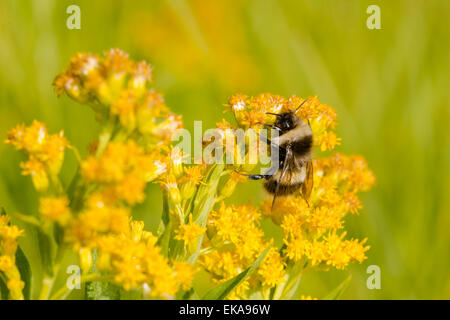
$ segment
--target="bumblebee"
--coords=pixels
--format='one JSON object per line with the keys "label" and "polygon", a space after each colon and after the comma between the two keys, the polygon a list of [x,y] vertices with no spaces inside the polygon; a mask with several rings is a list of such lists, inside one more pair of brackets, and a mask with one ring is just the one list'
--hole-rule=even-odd
{"label": "bumblebee", "polygon": [[278,131],[278,136],[270,140],[266,138],[266,142],[271,146],[272,150],[277,149],[279,154],[272,152],[271,157],[272,165],[266,173],[261,175],[247,175],[249,179],[254,180],[265,179],[264,187],[269,193],[274,195],[272,206],[273,209],[277,196],[287,196],[301,190],[301,194],[307,203],[313,187],[313,169],[312,156],[313,134],[310,126],[309,121],[305,122],[296,115],[297,112],[306,101],[306,99],[296,110],[279,114],[273,113],[267,113],[276,116],[276,120],[272,125],[268,124],[263,125]]}

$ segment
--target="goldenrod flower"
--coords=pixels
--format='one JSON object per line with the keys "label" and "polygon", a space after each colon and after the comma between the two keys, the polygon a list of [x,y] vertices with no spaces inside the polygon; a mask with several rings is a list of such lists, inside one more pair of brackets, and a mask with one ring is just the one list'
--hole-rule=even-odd
{"label": "goldenrod flower", "polygon": [[[98,238],[97,242],[100,257],[108,256],[108,271],[113,273],[115,281],[120,284],[127,290],[134,288],[138,288],[147,285],[150,290],[146,293],[152,297],[173,298],[177,291],[181,289],[188,290],[193,278],[193,272],[190,266],[182,262],[174,262],[172,266],[167,258],[162,255],[159,249],[155,244],[157,240],[153,235],[148,234],[140,239],[135,234],[136,230],[131,233],[131,238],[123,234],[117,235],[106,235]],[[131,222],[131,228],[142,227],[144,226],[140,223]]]}
{"label": "goldenrod flower", "polygon": [[177,229],[175,239],[181,240],[185,242],[185,244],[189,244],[191,241],[196,239],[200,236],[204,234],[206,230],[207,229],[198,225],[194,222],[192,220],[192,216],[193,215],[189,216],[189,223],[180,225],[178,231]]}
{"label": "goldenrod flower", "polygon": [[192,197],[197,187],[201,182],[204,176],[204,167],[198,165],[194,165],[196,166],[184,167],[184,174],[180,177],[178,182],[181,186],[180,191],[183,199],[188,199]]}
{"label": "goldenrod flower", "polygon": [[258,275],[262,277],[262,285],[264,286],[273,287],[285,281],[284,277],[285,273],[285,263],[280,255],[275,248],[271,248],[258,270]]}
{"label": "goldenrod flower", "polygon": [[318,298],[313,298],[313,297],[309,295],[305,296],[306,295],[301,295],[300,300],[318,300]]}
{"label": "goldenrod flower", "polygon": [[86,181],[96,183],[102,186],[104,191],[114,194],[118,199],[122,199],[131,204],[141,203],[145,197],[144,191],[146,183],[157,178],[161,174],[165,171],[166,166],[161,163],[163,157],[158,151],[147,153],[139,146],[133,140],[129,140],[127,143],[111,142],[100,157],[90,156],[82,163],[82,174]]}
{"label": "goldenrod flower", "polygon": [[174,261],[173,264],[175,272],[175,278],[176,280],[180,285],[183,290],[189,290],[191,286],[191,284],[194,278],[194,274],[195,272],[192,267],[188,264],[184,262],[178,261]]}
{"label": "goldenrod flower", "polygon": [[139,93],[145,90],[147,83],[150,83],[152,80],[152,69],[150,65],[144,61],[141,61],[134,64],[132,72],[131,77],[131,78],[128,85],[131,90],[132,88],[135,92]]}
{"label": "goldenrod flower", "polygon": [[0,273],[2,271],[7,280],[6,284],[10,294],[10,298],[16,300],[20,300],[24,299],[22,291],[25,285],[21,278],[19,271],[15,264],[16,251],[18,246],[17,242],[17,238],[23,234],[23,230],[20,230],[16,225],[9,225],[10,220],[8,216],[0,215]]}
{"label": "goldenrod flower", "polygon": [[18,150],[22,150],[28,157],[28,161],[21,162],[22,174],[31,176],[33,183],[37,190],[44,191],[48,188],[49,182],[48,175],[55,176],[59,173],[63,163],[65,148],[69,145],[62,132],[56,134],[50,135],[43,123],[34,120],[32,124],[27,127],[23,124],[17,126],[10,130],[5,143],[13,146]]}
{"label": "goldenrod flower", "polygon": [[111,105],[111,113],[114,115],[118,115],[121,123],[127,130],[131,131],[135,128],[136,124],[136,108],[137,98],[133,90],[125,89],[120,92],[119,98]]}
{"label": "goldenrod flower", "polygon": [[71,243],[77,249],[84,247],[95,247],[97,238],[101,235],[106,234],[129,234],[129,227],[130,209],[120,204],[114,204],[114,198],[104,193],[94,193],[87,199],[85,208],[79,213],[77,218],[72,220],[66,231],[66,242]]}
{"label": "goldenrod flower", "polygon": [[[210,219],[208,223],[208,240],[203,242],[205,247],[211,247],[215,249],[202,256],[200,262],[205,269],[213,275],[218,282],[223,282],[235,276],[250,266],[259,255],[270,243],[263,239],[264,233],[259,227],[259,222],[261,215],[256,207],[250,205],[234,206],[227,207],[222,203],[217,211],[213,211],[210,215]],[[255,277],[259,276],[261,283],[265,286],[272,287],[283,281],[284,271],[283,267],[284,263],[279,255],[276,251],[271,250],[268,255],[267,263],[263,263],[259,273]],[[246,282],[235,289],[234,294],[229,298],[238,297],[248,297],[249,282]]]}
{"label": "goldenrod flower", "polygon": [[41,217],[49,221],[58,222],[61,226],[65,226],[68,224],[72,217],[69,207],[69,201],[66,196],[55,197],[51,196],[52,197],[41,197],[40,202],[39,210]]}
{"label": "goldenrod flower", "polygon": [[315,139],[317,140],[316,144],[320,147],[321,151],[331,150],[335,148],[338,145],[340,145],[341,138],[337,138],[334,132],[328,132],[328,131],[323,133]]}
{"label": "goldenrod flower", "polygon": [[177,181],[174,175],[170,173],[163,176],[159,181],[163,187],[168,191],[169,197],[174,204],[178,204],[182,201],[180,190],[178,187]]}
{"label": "goldenrod flower", "polygon": [[171,171],[174,175],[176,178],[180,178],[183,174],[183,165],[184,155],[182,150],[177,147],[173,148],[170,153],[171,167]]}

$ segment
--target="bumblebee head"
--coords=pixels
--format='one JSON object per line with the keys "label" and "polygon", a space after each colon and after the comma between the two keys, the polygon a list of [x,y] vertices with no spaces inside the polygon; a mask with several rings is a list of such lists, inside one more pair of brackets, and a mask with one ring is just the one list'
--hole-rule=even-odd
{"label": "bumblebee head", "polygon": [[285,132],[291,130],[300,125],[303,123],[297,115],[297,112],[307,100],[304,100],[298,107],[298,108],[292,111],[280,113],[273,113],[267,112],[267,114],[269,114],[273,115],[277,117],[277,119],[274,124],[276,126],[281,129],[282,132]]}
{"label": "bumblebee head", "polygon": [[298,125],[299,121],[302,121],[294,114],[296,113],[289,112],[285,112],[287,113],[282,113],[277,115],[277,118],[274,125],[281,129],[281,131],[285,132],[293,129]]}
{"label": "bumblebee head", "polygon": [[266,113],[276,116],[277,118],[274,124],[276,126],[281,129],[282,132],[285,132],[291,130],[300,125],[303,123],[301,119],[296,115],[297,112],[307,100],[304,100],[295,110],[278,114],[272,113]]}

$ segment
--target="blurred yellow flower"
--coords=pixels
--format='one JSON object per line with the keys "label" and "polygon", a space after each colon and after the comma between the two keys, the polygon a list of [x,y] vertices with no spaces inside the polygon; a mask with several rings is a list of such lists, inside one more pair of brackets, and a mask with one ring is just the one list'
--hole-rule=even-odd
{"label": "blurred yellow flower", "polygon": [[65,148],[69,145],[64,136],[62,131],[58,134],[49,135],[43,123],[34,120],[32,124],[27,127],[23,124],[14,127],[9,132],[5,143],[13,146],[18,150],[22,150],[28,156],[28,160],[20,164],[23,175],[30,175],[36,190],[43,191],[47,190],[49,183],[49,176],[54,176],[58,174],[61,169],[63,162]]}
{"label": "blurred yellow flower", "polygon": [[54,221],[58,223],[63,226],[67,225],[72,217],[69,207],[69,199],[65,196],[55,197],[51,196],[49,197],[42,197],[40,200],[39,212],[43,218],[49,221]]}
{"label": "blurred yellow flower", "polygon": [[17,226],[9,225],[10,221],[9,217],[5,215],[0,215],[0,273],[2,271],[7,280],[6,284],[10,294],[10,298],[14,300],[23,300],[24,298],[22,291],[25,285],[21,278],[18,268],[15,264],[16,258],[16,251],[18,246],[17,242],[17,238],[23,235],[23,230],[20,230]]}
{"label": "blurred yellow flower", "polygon": [[198,225],[194,222],[192,220],[192,216],[193,215],[189,216],[189,223],[180,225],[178,231],[177,229],[175,239],[181,240],[188,244],[193,240],[197,239],[197,238],[205,233],[206,229]]}

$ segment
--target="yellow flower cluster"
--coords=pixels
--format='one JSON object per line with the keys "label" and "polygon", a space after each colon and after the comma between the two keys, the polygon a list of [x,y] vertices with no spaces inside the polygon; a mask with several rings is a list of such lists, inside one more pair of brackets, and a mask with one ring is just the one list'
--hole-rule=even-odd
{"label": "yellow flower cluster", "polygon": [[[298,263],[302,266],[343,269],[353,262],[361,262],[366,258],[365,253],[369,247],[364,245],[367,240],[345,239],[346,233],[343,229],[344,218],[347,213],[357,214],[362,207],[357,195],[358,191],[365,191],[371,188],[375,182],[374,174],[368,169],[365,159],[360,156],[348,156],[337,153],[327,158],[313,159],[314,173],[314,187],[307,203],[298,193],[277,202],[275,207],[272,211],[272,199],[263,202],[261,207],[263,215],[271,218],[276,224],[280,225],[284,233],[284,244],[279,253],[271,250],[264,262],[270,261],[270,270],[265,272],[266,262],[260,266],[259,273],[265,273],[263,285],[273,286],[283,283],[283,278],[289,271],[288,267]],[[341,139],[336,137],[334,131],[336,123],[336,114],[333,108],[320,102],[315,96],[305,99],[295,96],[287,98],[266,93],[254,97],[250,97],[240,94],[231,97],[226,106],[231,109],[239,126],[246,129],[251,128],[258,130],[265,124],[272,124],[275,120],[275,116],[266,113],[281,113],[296,110],[303,103],[297,114],[303,121],[308,121],[313,131],[315,146],[322,151],[331,150],[340,144]],[[238,253],[252,248],[252,239],[260,239],[262,235],[261,229],[241,218],[249,210],[233,207],[223,207],[212,215],[208,231],[214,226],[213,232],[208,232],[209,243],[214,249],[203,258],[204,267],[216,277],[227,279],[231,276],[223,270],[233,270],[245,268],[240,260],[242,258]],[[225,252],[225,257],[220,256],[218,252],[217,238],[221,236],[224,243],[231,242],[237,247]],[[232,126],[224,120],[216,126],[225,130]],[[230,222],[235,215],[239,216],[237,226]],[[233,181],[232,191],[239,180],[231,177],[228,181]],[[241,235],[246,239],[243,243],[235,242]],[[249,225],[253,226],[246,232],[242,231]],[[252,253],[261,251],[261,246]],[[240,291],[242,296],[247,288]],[[226,218],[231,220],[221,223]],[[227,191],[226,196],[232,194]]]}
{"label": "yellow flower cluster", "polygon": [[176,234],[175,239],[180,240],[184,240],[185,244],[189,244],[192,240],[198,239],[197,238],[205,233],[206,229],[198,225],[192,221],[192,216],[193,215],[189,216],[189,223],[187,224],[181,225],[179,229],[176,232]]}
{"label": "yellow flower cluster", "polygon": [[42,218],[46,221],[56,222],[62,226],[66,226],[72,218],[71,212],[69,208],[69,199],[65,196],[49,196],[45,197],[41,197],[40,200],[39,212]]}
{"label": "yellow flower cluster", "polygon": [[28,161],[21,162],[22,174],[31,176],[35,188],[40,191],[47,191],[51,178],[57,175],[61,169],[64,157],[64,151],[68,144],[67,140],[65,139],[62,131],[57,134],[49,134],[44,124],[35,120],[31,125],[27,127],[23,124],[18,125],[10,130],[5,143],[11,145],[18,150],[24,151],[28,157]]}
{"label": "yellow flower cluster", "polygon": [[344,240],[345,232],[339,235],[337,231],[343,229],[344,218],[347,213],[357,213],[361,205],[356,193],[360,191],[368,190],[375,182],[374,174],[367,168],[365,160],[359,156],[346,156],[342,154],[335,154],[328,158],[314,160],[314,186],[308,205],[304,199],[299,196],[293,196],[277,202],[276,207],[272,210],[270,200],[263,203],[263,213],[271,218],[274,222],[281,225],[285,235],[284,241],[286,246],[284,253],[289,259],[298,262],[305,258],[313,265],[331,266],[341,269],[345,268],[348,264],[354,261],[362,262],[365,258],[365,251],[369,250],[364,244],[366,240],[361,241],[353,240]]}
{"label": "yellow flower cluster", "polygon": [[168,168],[164,174],[162,174],[158,181],[167,192],[172,203],[176,205],[181,205],[182,201],[186,204],[189,199],[193,196],[198,187],[202,183],[207,167],[204,165],[188,165],[182,162],[190,155],[185,154],[178,148],[176,147],[171,149],[170,154],[170,161],[168,161]]}
{"label": "yellow flower cluster", "polygon": [[[252,265],[264,249],[272,243],[263,239],[264,234],[259,225],[261,215],[258,209],[252,205],[232,206],[227,207],[222,203],[218,210],[211,212],[207,227],[207,231],[208,239],[204,241],[204,250],[211,248],[210,251],[201,257],[200,263],[208,272],[212,274],[217,283],[223,282],[237,275]],[[234,292],[231,298],[248,298],[248,291],[251,282],[253,287],[259,284],[266,287],[273,287],[282,282],[284,274],[284,264],[278,252],[273,248],[271,248],[256,275],[244,281]]]}
{"label": "yellow flower cluster", "polygon": [[73,248],[88,248],[90,249],[95,248],[97,237],[104,234],[128,234],[128,223],[130,216],[130,209],[122,205],[110,203],[110,199],[105,199],[102,194],[96,193],[87,198],[85,207],[79,212],[77,217],[72,221],[66,230],[66,241],[72,244]]}
{"label": "yellow flower cluster", "polygon": [[[79,102],[88,104],[95,110],[101,119],[117,119],[116,129],[110,131],[111,141],[101,150],[101,138],[92,152],[81,164],[81,175],[85,184],[90,186],[91,192],[84,202],[84,206],[67,230],[67,239],[82,253],[98,247],[99,251],[98,266],[100,270],[113,272],[115,281],[127,290],[142,287],[152,297],[172,298],[179,289],[188,289],[193,273],[190,267],[180,262],[171,263],[161,254],[156,242],[157,238],[143,230],[143,224],[135,221],[130,222],[130,207],[145,200],[145,185],[156,179],[169,190],[173,200],[180,199],[177,178],[182,186],[183,193],[193,193],[191,185],[198,185],[202,177],[197,167],[182,168],[182,160],[177,150],[169,150],[168,146],[176,130],[182,126],[181,117],[170,112],[165,104],[161,94],[150,88],[151,80],[151,68],[145,61],[134,63],[122,50],[112,49],[106,53],[104,58],[89,54],[79,54],[72,58],[71,63],[67,71],[56,78],[54,84],[60,95],[63,91]],[[202,231],[193,224],[187,224],[180,227],[179,236],[186,239]]]}
{"label": "yellow flower cluster", "polygon": [[145,61],[135,62],[130,59],[126,53],[118,49],[110,49],[103,58],[93,54],[80,53],[72,57],[68,70],[55,78],[54,85],[59,95],[65,92],[72,98],[81,103],[90,105],[97,113],[98,118],[102,119],[112,116],[117,116],[124,132],[131,133],[135,130],[154,143],[170,143],[176,129],[182,126],[181,117],[170,112],[165,104],[161,94],[150,88],[152,73],[152,69]]}
{"label": "yellow flower cluster", "polygon": [[159,248],[156,244],[157,238],[150,233],[143,230],[143,222],[133,221],[130,225],[129,235],[122,234],[118,235],[105,235],[97,239],[97,246],[99,249],[98,264],[97,265],[100,271],[106,271],[113,276],[115,282],[123,286],[125,290],[142,287],[145,294],[151,297],[161,297],[172,300],[179,289],[188,290],[192,281],[194,273],[192,267],[183,262],[174,262],[170,264],[167,258],[162,255]]}
{"label": "yellow flower cluster", "polygon": [[[181,117],[170,112],[165,104],[161,94],[151,88],[151,67],[145,62],[134,62],[121,50],[111,49],[102,57],[91,54],[80,53],[72,57],[68,70],[56,77],[54,83],[58,95],[64,93],[78,102],[89,105],[96,112],[98,120],[102,121],[99,140],[92,144],[90,155],[84,158],[77,156],[80,162],[79,174],[74,178],[75,191],[65,192],[57,176],[62,166],[65,147],[70,147],[63,134],[49,135],[44,125],[36,120],[31,126],[19,125],[9,132],[6,143],[24,151],[29,157],[28,161],[21,164],[24,174],[31,175],[36,189],[47,192],[39,200],[39,223],[50,237],[53,224],[58,224],[62,229],[64,241],[62,245],[78,252],[83,273],[88,273],[93,265],[94,250],[98,250],[97,266],[102,275],[106,274],[126,289],[139,288],[152,297],[172,298],[180,289],[188,290],[193,277],[193,270],[190,265],[170,260],[161,253],[155,236],[143,230],[143,223],[131,220],[131,207],[144,201],[146,183],[153,181],[179,180],[184,195],[189,198],[203,179],[203,172],[196,166],[183,168],[169,145],[176,130],[182,125]],[[203,229],[192,223],[180,226],[179,236],[185,239],[203,233]],[[8,259],[2,255],[2,271],[8,265],[8,273],[15,268],[14,260]],[[56,189],[48,189],[54,181]]]}
{"label": "yellow flower cluster", "polygon": [[22,291],[25,285],[21,278],[18,268],[16,267],[15,260],[16,251],[18,246],[16,239],[24,233],[17,226],[9,225],[9,217],[5,215],[0,215],[0,280],[2,280],[2,274],[6,279],[6,284],[10,294],[10,299],[24,299]]}
{"label": "yellow flower cluster", "polygon": [[301,119],[308,120],[314,133],[314,145],[320,146],[321,151],[332,150],[336,146],[340,144],[341,139],[336,136],[334,132],[337,117],[334,109],[327,105],[320,102],[316,96],[304,99],[294,95],[288,98],[268,93],[264,93],[252,98],[242,94],[233,95],[228,101],[227,107],[233,111],[235,118],[239,125],[245,128],[253,128],[256,130],[264,124],[272,124],[275,120],[275,116],[266,113],[278,113],[294,111],[303,103],[302,107],[296,113]]}
{"label": "yellow flower cluster", "polygon": [[146,183],[154,180],[167,170],[167,165],[159,149],[155,149],[150,152],[145,152],[144,148],[138,146],[134,140],[130,140],[126,143],[118,142],[113,142],[109,143],[102,155],[98,157],[91,155],[81,164],[82,175],[86,182],[96,184],[108,198],[113,198],[122,200],[131,205],[144,201],[144,190]]}
{"label": "yellow flower cluster", "polygon": [[[56,254],[49,258],[50,270],[57,269],[62,250],[67,248],[78,254],[85,281],[112,281],[127,290],[137,290],[147,297],[171,299],[193,293],[192,284],[198,265],[212,275],[215,284],[221,284],[247,270],[254,272],[235,287],[227,298],[283,298],[300,272],[312,267],[345,269],[351,262],[362,262],[366,257],[366,240],[345,239],[344,220],[347,213],[356,214],[362,206],[356,193],[367,190],[376,182],[363,157],[338,154],[314,160],[314,185],[308,203],[298,193],[279,202],[272,211],[270,198],[259,207],[252,205],[225,205],[223,200],[231,196],[239,183],[247,181],[247,177],[234,170],[249,172],[256,164],[185,164],[183,151],[169,145],[176,130],[182,126],[181,117],[171,112],[164,103],[162,96],[151,87],[151,67],[145,62],[134,62],[122,50],[112,49],[102,56],[80,53],[73,57],[67,71],[56,77],[54,83],[59,95],[65,93],[72,99],[92,107],[101,123],[100,135],[87,157],[80,157],[73,146],[69,145],[62,133],[50,135],[42,123],[34,121],[31,126],[19,125],[9,132],[6,143],[26,153],[28,160],[22,163],[23,174],[31,175],[36,189],[47,192],[39,198],[39,217],[23,219],[42,229],[47,237],[55,237]],[[294,96],[288,98],[266,93],[253,97],[238,94],[229,99],[227,106],[233,111],[238,127],[234,127],[225,120],[216,124],[224,141],[219,144],[227,158],[232,151],[234,160],[250,159],[250,137],[245,137],[245,148],[228,147],[228,138],[235,142],[238,138],[234,129],[260,129],[277,118],[270,114],[296,110],[299,117],[310,124],[314,134],[314,145],[321,151],[333,150],[341,142],[335,133],[336,115],[334,109],[313,97],[306,99]],[[9,226],[9,220],[0,215],[0,276],[5,275],[11,298],[22,298],[23,283],[15,264],[16,238],[22,234],[18,227]],[[156,234],[145,231],[143,222],[132,220],[132,207],[145,201],[145,189],[148,182],[160,183],[163,190],[163,215]],[[75,151],[80,167],[70,187],[66,191],[59,182],[58,175],[61,168],[66,146]],[[267,237],[261,226],[262,219],[271,219],[283,232],[282,239]],[[44,281],[42,297],[48,297],[51,291]],[[255,270],[253,267],[263,253],[264,257]],[[45,274],[45,281],[57,275]],[[274,243],[284,243],[280,248]]]}
{"label": "yellow flower cluster", "polygon": [[288,258],[294,261],[300,261],[305,258],[313,265],[331,266],[341,269],[345,268],[348,264],[354,261],[362,262],[365,258],[365,251],[369,250],[364,244],[366,240],[361,241],[353,240],[344,240],[345,232],[338,235],[337,231],[343,229],[344,218],[347,213],[357,213],[361,205],[356,193],[361,190],[367,190],[374,184],[375,180],[373,173],[368,169],[365,160],[358,156],[346,156],[342,154],[335,154],[329,158],[314,160],[314,187],[309,201],[310,207],[301,196],[287,198],[283,201],[279,201],[275,209],[271,211],[271,201],[266,201],[263,205],[263,212],[283,228],[285,236],[284,242],[286,247],[284,253]]}

